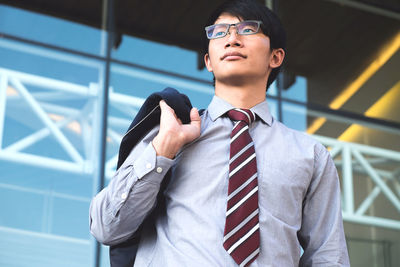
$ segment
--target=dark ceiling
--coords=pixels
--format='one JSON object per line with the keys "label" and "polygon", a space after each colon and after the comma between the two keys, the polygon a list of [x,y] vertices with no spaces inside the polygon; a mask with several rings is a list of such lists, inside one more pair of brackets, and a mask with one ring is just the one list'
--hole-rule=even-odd
{"label": "dark ceiling", "polygon": [[[400,29],[400,20],[340,3],[347,0],[310,0],[304,1],[290,0],[278,1],[274,0],[274,7],[278,13],[287,31],[288,40],[287,53],[285,68],[287,72],[304,76],[309,79],[308,98],[323,104],[328,103],[346,84],[357,76],[376,56],[381,47],[392,38]],[[175,45],[196,51],[200,51],[200,39],[205,21],[214,8],[222,2],[221,0],[196,1],[192,0],[115,0],[115,24],[116,30],[119,34],[136,36],[159,42]],[[0,2],[86,24],[95,27],[101,28],[103,24],[102,19],[102,0],[73,0],[65,1],[43,0],[0,0]],[[350,2],[356,2],[400,15],[400,0],[354,0]]]}

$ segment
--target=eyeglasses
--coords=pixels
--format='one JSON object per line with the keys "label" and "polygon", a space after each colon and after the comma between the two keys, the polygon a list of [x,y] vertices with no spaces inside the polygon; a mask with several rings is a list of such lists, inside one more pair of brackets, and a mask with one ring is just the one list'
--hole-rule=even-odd
{"label": "eyeglasses", "polygon": [[233,24],[225,24],[227,23],[216,24],[209,26],[205,27],[206,34],[208,39],[215,39],[225,37],[229,32],[229,30],[231,26],[235,26],[237,34],[242,35],[248,35],[255,34],[259,32],[260,26],[262,23],[261,21],[253,20],[245,20],[247,21],[243,21]]}

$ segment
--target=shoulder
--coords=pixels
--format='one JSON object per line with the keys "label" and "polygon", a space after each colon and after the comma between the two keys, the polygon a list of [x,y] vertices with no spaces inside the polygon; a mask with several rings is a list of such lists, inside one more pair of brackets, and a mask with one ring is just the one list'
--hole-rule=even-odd
{"label": "shoulder", "polygon": [[320,156],[329,154],[329,152],[324,145],[323,145],[312,136],[304,132],[292,129],[288,127],[282,123],[276,120],[275,119],[272,126],[276,128],[284,142],[293,149],[297,149],[303,152],[308,152],[313,155],[315,159],[318,159]]}

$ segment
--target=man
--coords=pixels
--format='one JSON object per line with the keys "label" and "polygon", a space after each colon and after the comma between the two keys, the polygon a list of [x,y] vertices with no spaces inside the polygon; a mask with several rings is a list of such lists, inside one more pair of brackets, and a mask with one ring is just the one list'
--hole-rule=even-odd
{"label": "man", "polygon": [[204,59],[206,67],[215,76],[215,96],[205,112],[200,116],[194,107],[190,113],[191,124],[182,124],[170,107],[164,101],[160,102],[161,111],[160,126],[153,129],[136,145],[106,188],[93,199],[90,212],[92,233],[100,242],[110,245],[117,244],[127,239],[135,232],[155,206],[156,196],[166,172],[171,169],[171,179],[165,192],[165,213],[159,214],[154,221],[154,227],[144,227],[134,266],[349,266],[348,258],[341,217],[339,182],[334,164],[325,148],[308,136],[287,128],[272,117],[268,109],[265,91],[276,77],[285,55],[285,33],[276,15],[256,1],[244,0],[227,1],[213,13],[206,28],[207,41]]}

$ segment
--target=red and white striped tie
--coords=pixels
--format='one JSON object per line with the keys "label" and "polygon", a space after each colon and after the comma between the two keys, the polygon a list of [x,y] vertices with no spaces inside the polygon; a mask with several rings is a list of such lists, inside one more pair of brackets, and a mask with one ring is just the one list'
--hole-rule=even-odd
{"label": "red and white striped tie", "polygon": [[257,168],[255,151],[252,139],[249,134],[249,125],[255,120],[256,116],[251,110],[241,109],[233,109],[228,112],[229,118],[235,122],[231,135],[230,151],[229,174],[228,196],[226,217],[223,246],[239,266],[247,266],[257,258],[260,250],[258,195]]}

